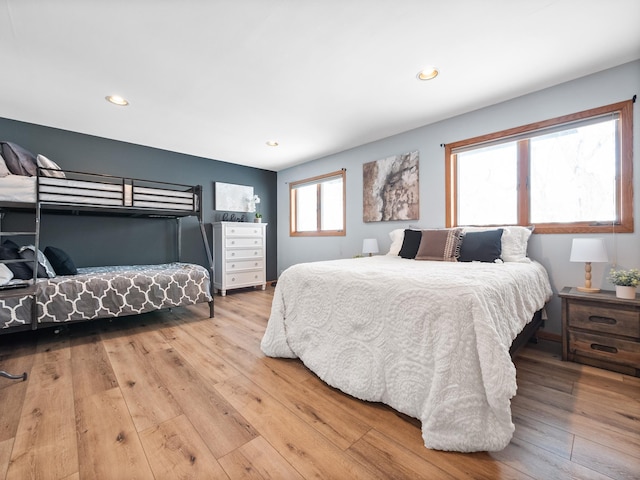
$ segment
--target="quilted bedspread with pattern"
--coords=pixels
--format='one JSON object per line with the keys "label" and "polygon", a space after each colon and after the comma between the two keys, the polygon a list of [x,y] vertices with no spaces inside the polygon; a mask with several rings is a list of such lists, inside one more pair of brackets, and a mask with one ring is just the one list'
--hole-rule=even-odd
{"label": "quilted bedspread with pattern", "polygon": [[[37,291],[38,323],[77,321],[137,314],[160,309],[211,301],[208,270],[199,265],[180,263],[169,264],[124,266],[90,267],[78,269],[78,275],[39,279]],[[0,328],[8,328],[30,324],[32,303],[30,297],[0,299]]]}
{"label": "quilted bedspread with pattern", "polygon": [[373,257],[300,264],[286,269],[277,281],[269,322],[260,346],[267,356],[298,358],[326,383],[362,400],[382,402],[403,413],[421,420],[425,446],[434,449],[468,452],[502,450],[509,442],[515,429],[511,419],[510,399],[516,394],[516,373],[508,350],[514,338],[550,298],[552,293],[546,270],[538,263],[503,263],[499,264],[416,261],[393,256]]}

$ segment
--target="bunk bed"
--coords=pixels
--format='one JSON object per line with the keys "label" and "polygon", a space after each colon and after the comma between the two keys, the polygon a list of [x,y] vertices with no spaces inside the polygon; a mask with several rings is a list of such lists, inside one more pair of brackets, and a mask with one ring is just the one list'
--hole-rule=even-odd
{"label": "bunk bed", "polygon": [[[208,302],[210,317],[214,315],[212,290],[213,260],[202,217],[202,187],[66,170],[61,169],[51,162],[42,165],[39,158],[34,174],[10,174],[0,178],[0,243],[9,249],[14,242],[7,243],[6,237],[32,236],[32,257],[0,259],[0,265],[9,267],[13,264],[32,265],[33,278],[9,281],[0,287],[0,333],[41,328],[47,325],[137,314],[167,308]],[[79,268],[72,271],[53,272],[47,258],[40,250],[40,219],[43,214],[61,214],[173,219],[176,223],[176,240],[177,262],[158,265],[145,265]],[[196,216],[198,221],[209,267],[180,262],[181,240],[181,218]],[[34,215],[34,231],[16,232],[2,231],[2,218],[8,212],[26,212]]]}

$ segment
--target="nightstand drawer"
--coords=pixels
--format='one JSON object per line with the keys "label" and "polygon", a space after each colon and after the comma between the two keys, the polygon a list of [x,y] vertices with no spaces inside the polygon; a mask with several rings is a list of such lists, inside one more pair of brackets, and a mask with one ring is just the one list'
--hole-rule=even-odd
{"label": "nightstand drawer", "polygon": [[640,343],[613,338],[607,336],[575,331],[569,331],[569,350],[570,354],[579,355],[631,367],[636,369],[640,369]]}
{"label": "nightstand drawer", "polygon": [[251,271],[249,272],[244,272],[230,273],[226,275],[226,282],[227,288],[233,288],[236,286],[249,285],[253,285],[260,284],[265,282],[264,278],[264,273],[261,271]]}
{"label": "nightstand drawer", "polygon": [[242,237],[238,238],[232,237],[234,238],[226,238],[226,248],[235,247],[262,247],[262,238],[244,238]]}
{"label": "nightstand drawer", "polygon": [[227,250],[225,256],[227,260],[242,259],[250,259],[254,258],[257,259],[263,257],[263,251],[260,247],[256,249],[245,249],[231,250]]}
{"label": "nightstand drawer", "polygon": [[264,267],[264,263],[263,259],[258,259],[254,260],[229,261],[227,262],[226,269],[227,272],[232,272],[254,270],[262,270]]}
{"label": "nightstand drawer", "polygon": [[245,236],[262,237],[262,231],[261,227],[246,226],[242,225],[240,226],[232,226],[227,227],[226,232],[226,237],[237,236]]}
{"label": "nightstand drawer", "polygon": [[589,303],[572,303],[569,304],[569,327],[575,328],[579,328],[596,332],[609,333],[633,338],[637,339],[640,338],[640,311],[623,309],[616,306],[605,306]]}

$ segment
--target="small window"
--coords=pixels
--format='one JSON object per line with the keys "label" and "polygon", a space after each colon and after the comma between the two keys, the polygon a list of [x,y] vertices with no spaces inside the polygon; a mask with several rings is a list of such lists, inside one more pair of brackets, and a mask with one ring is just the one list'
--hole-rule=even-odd
{"label": "small window", "polygon": [[446,146],[446,164],[447,226],[474,225],[535,225],[537,233],[633,232],[632,191],[632,100],[459,142]]}
{"label": "small window", "polygon": [[346,198],[346,170],[342,170],[335,172],[290,183],[290,236],[344,236],[346,232],[345,220]]}

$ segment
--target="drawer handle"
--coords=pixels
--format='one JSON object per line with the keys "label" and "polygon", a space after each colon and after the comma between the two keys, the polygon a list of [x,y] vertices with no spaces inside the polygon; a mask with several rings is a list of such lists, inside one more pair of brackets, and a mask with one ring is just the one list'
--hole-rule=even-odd
{"label": "drawer handle", "polygon": [[235,264],[231,264],[231,268],[235,268]]}
{"label": "drawer handle", "polygon": [[233,252],[232,251],[231,256],[235,256],[235,252]]}
{"label": "drawer handle", "polygon": [[258,252],[256,251],[255,250],[254,255],[258,255]]}
{"label": "drawer handle", "polygon": [[234,245],[235,243],[234,239],[232,242],[231,240],[231,244]]}
{"label": "drawer handle", "polygon": [[255,262],[255,263],[256,268],[259,264],[258,262]]}
{"label": "drawer handle", "polygon": [[610,325],[615,325],[617,322],[617,320],[613,318],[593,315],[589,317],[589,321],[596,323]]}
{"label": "drawer handle", "polygon": [[618,349],[617,348],[598,344],[594,343],[590,345],[592,349],[609,353],[614,353],[612,354],[618,353]]}
{"label": "drawer handle", "polygon": [[254,240],[254,244],[258,244],[258,241],[256,240]]}
{"label": "drawer handle", "polygon": [[231,281],[234,282],[235,280],[234,276],[233,278],[232,276]]}
{"label": "drawer handle", "polygon": [[231,233],[235,233],[235,229],[231,229]]}

